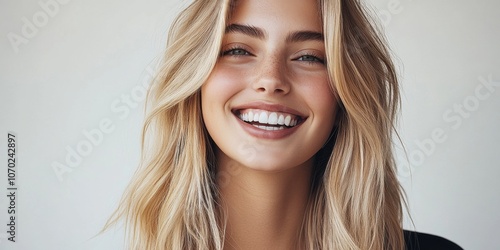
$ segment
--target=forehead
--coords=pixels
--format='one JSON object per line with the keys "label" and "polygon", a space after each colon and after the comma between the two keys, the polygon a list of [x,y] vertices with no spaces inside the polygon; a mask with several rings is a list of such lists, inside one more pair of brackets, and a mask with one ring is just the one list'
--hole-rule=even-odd
{"label": "forehead", "polygon": [[317,0],[237,0],[232,3],[232,12],[230,17],[229,24],[235,23],[252,25],[254,26],[266,28],[272,25],[276,26],[277,25],[285,26],[291,29],[304,30],[310,30],[318,32],[322,32],[322,22]]}

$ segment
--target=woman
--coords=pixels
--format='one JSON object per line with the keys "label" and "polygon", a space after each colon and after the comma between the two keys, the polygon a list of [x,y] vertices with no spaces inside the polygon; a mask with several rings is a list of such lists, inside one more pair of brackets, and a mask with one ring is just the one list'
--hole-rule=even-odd
{"label": "woman", "polygon": [[125,219],[132,249],[403,249],[405,245],[402,227],[402,192],[396,177],[391,145],[393,126],[399,98],[396,74],[385,45],[370,24],[358,1],[326,0],[220,0],[200,1],[194,2],[178,16],[170,32],[165,61],[158,77],[149,94],[149,111],[144,128],[142,164],[109,225],[120,219]]}

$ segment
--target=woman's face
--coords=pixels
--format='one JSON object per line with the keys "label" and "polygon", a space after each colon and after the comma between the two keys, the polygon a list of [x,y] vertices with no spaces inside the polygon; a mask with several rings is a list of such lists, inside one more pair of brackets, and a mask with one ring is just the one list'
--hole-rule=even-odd
{"label": "woman's face", "polygon": [[236,2],[236,6],[226,29],[219,58],[215,68],[201,90],[203,118],[208,132],[218,147],[218,156],[231,160],[250,168],[271,171],[278,171],[312,163],[312,158],[325,143],[334,125],[336,110],[336,99],[329,86],[321,22],[317,5],[315,0],[241,0]]}

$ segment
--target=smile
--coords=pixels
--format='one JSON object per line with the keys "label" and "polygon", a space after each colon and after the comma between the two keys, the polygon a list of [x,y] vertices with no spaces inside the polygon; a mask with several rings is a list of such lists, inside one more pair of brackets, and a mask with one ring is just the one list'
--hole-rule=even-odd
{"label": "smile", "polygon": [[271,131],[289,129],[287,128],[292,128],[303,122],[305,120],[300,116],[288,113],[280,112],[273,112],[265,110],[255,109],[244,109],[242,110],[238,110],[234,113],[238,118],[244,122],[252,125],[260,129]]}

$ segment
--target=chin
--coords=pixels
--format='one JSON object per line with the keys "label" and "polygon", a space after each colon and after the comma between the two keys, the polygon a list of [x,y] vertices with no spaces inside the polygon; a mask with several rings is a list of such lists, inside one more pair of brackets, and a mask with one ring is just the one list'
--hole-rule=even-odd
{"label": "chin", "polygon": [[298,164],[297,165],[297,161],[284,161],[285,158],[270,157],[262,158],[254,161],[242,162],[242,165],[247,168],[258,171],[271,172],[269,173],[275,172],[279,172],[288,170],[293,169],[297,167],[308,165],[306,164],[313,161],[311,160],[307,160]]}

